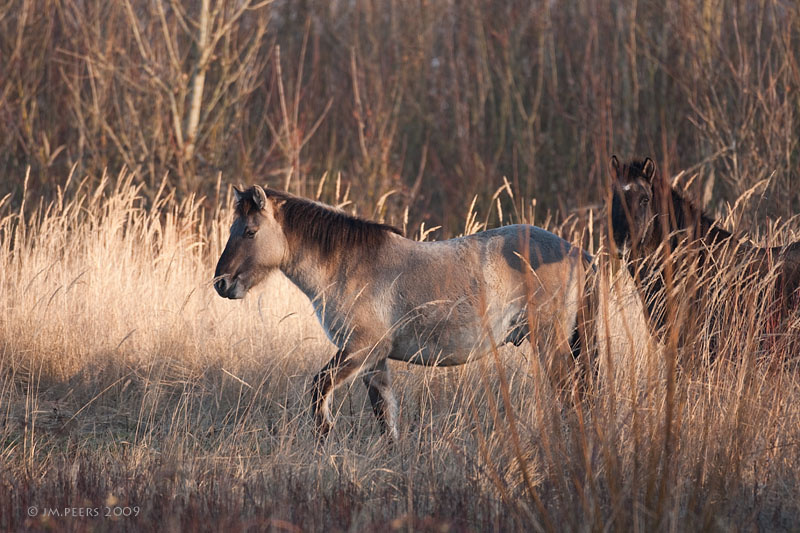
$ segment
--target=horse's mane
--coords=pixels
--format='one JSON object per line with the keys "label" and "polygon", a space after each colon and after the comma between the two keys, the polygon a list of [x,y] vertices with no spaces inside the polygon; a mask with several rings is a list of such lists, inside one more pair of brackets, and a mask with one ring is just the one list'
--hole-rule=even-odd
{"label": "horse's mane", "polygon": [[726,239],[729,239],[733,234],[722,227],[716,219],[705,214],[701,208],[697,206],[689,199],[670,185],[669,189],[671,196],[672,211],[676,227],[670,229],[670,231],[681,229],[694,228],[698,233],[694,237],[705,241],[709,244],[714,244]]}
{"label": "horse's mane", "polygon": [[[338,209],[284,192],[265,188],[266,197],[274,200],[277,207],[276,216],[289,240],[299,240],[317,247],[324,258],[332,254],[337,250],[358,247],[373,249],[378,247],[384,243],[389,233],[402,234],[400,230],[390,225],[379,223],[348,214]],[[242,192],[240,201],[237,205],[237,212],[244,213],[255,206],[253,198],[254,188]]]}

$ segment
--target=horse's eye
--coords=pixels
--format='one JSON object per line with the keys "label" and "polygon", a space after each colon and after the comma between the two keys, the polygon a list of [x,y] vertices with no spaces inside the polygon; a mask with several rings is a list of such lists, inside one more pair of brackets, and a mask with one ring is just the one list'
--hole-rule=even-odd
{"label": "horse's eye", "polygon": [[643,206],[648,204],[650,200],[648,196],[642,196],[640,199],[640,205],[642,205]]}
{"label": "horse's eye", "polygon": [[250,228],[246,228],[244,233],[246,238],[253,238],[256,233],[256,229]]}

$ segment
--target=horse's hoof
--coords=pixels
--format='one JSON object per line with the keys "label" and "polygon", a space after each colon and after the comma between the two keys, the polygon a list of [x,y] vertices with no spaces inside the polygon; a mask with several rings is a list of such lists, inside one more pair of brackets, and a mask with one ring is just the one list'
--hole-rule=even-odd
{"label": "horse's hoof", "polygon": [[332,427],[330,423],[322,417],[315,417],[315,431],[318,437],[321,442],[325,440],[329,433]]}

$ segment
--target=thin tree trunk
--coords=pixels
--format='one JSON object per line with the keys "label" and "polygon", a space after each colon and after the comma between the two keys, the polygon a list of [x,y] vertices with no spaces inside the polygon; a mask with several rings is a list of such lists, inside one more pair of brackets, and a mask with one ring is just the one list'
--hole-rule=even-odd
{"label": "thin tree trunk", "polygon": [[195,146],[195,141],[199,124],[200,113],[205,80],[207,49],[209,45],[209,22],[210,0],[202,0],[200,15],[200,25],[197,46],[197,56],[198,60],[193,73],[191,102],[186,128],[186,143],[182,159],[187,162],[193,158]]}

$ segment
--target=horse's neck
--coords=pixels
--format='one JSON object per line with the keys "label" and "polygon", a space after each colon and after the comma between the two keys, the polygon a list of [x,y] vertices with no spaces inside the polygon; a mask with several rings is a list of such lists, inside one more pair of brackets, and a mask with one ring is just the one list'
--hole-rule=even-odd
{"label": "horse's neck", "polygon": [[336,257],[322,258],[319,251],[306,247],[302,250],[298,249],[292,251],[290,255],[281,266],[281,271],[312,301],[320,297],[331,285],[331,271],[336,270]]}
{"label": "horse's neck", "polygon": [[[708,268],[715,269],[720,259],[729,251],[738,254],[745,253],[752,248],[746,243],[739,243],[734,234],[720,227],[717,221],[703,214],[701,210],[678,195],[675,191],[671,191],[671,212],[660,217],[656,230],[661,239],[666,238],[666,242],[657,239],[657,245],[668,244],[666,249],[653,248],[649,254],[641,257],[639,262],[631,267],[640,270],[639,277],[647,292],[658,292],[663,286],[666,267],[672,271],[672,275],[681,278],[692,272],[697,275],[696,268],[706,272]],[[666,254],[670,259],[665,264]],[[666,223],[668,231],[663,231]]]}
{"label": "horse's neck", "polygon": [[702,241],[708,245],[720,244],[732,238],[732,233],[720,227],[717,221],[703,214],[702,210],[681,197],[676,191],[670,190],[672,203],[671,224],[670,233],[677,231],[688,231],[690,240]]}
{"label": "horse's neck", "polygon": [[718,224],[713,220],[701,215],[699,234],[707,244],[720,244],[733,238],[733,234],[730,232],[718,226]]}
{"label": "horse's neck", "polygon": [[341,252],[337,252],[324,256],[318,246],[302,244],[294,247],[290,255],[281,266],[281,271],[313,301],[319,301],[322,296],[339,300],[352,288],[349,283],[353,278],[363,273],[365,268],[376,260],[372,256],[376,251],[365,247],[357,246]]}

